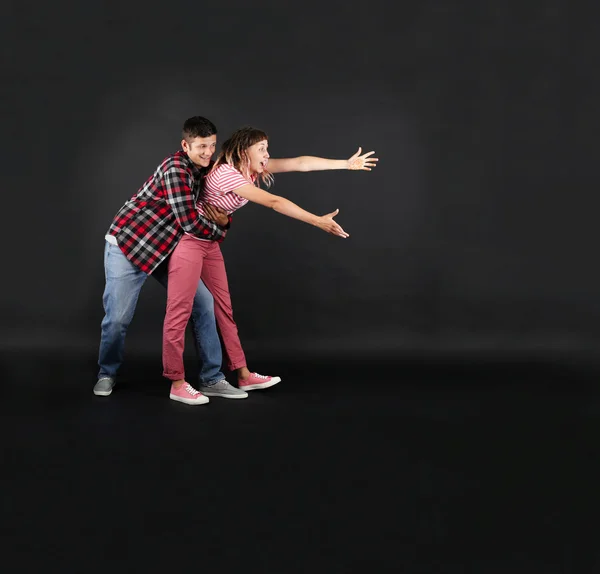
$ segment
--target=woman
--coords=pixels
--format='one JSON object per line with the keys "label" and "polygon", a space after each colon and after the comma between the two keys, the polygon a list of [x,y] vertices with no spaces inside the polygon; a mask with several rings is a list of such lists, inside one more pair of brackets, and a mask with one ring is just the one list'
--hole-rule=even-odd
{"label": "woman", "polygon": [[[333,219],[340,210],[319,217],[304,210],[289,200],[260,189],[257,184],[264,183],[268,188],[273,182],[273,173],[343,169],[370,171],[379,159],[371,157],[374,151],[361,155],[361,148],[349,160],[335,160],[308,156],[270,160],[268,150],[268,138],[265,132],[248,127],[236,131],[224,144],[211,172],[207,175],[202,193],[198,199],[197,210],[204,215],[214,207],[225,209],[229,215],[250,201],[269,207],[280,213],[310,224],[339,237],[345,238],[349,236]],[[185,329],[191,313],[193,298],[199,279],[202,279],[214,297],[216,318],[228,357],[230,371],[247,367],[233,315],[224,262],[218,242],[184,235],[173,252],[169,264],[167,307],[163,332],[163,375],[172,381],[171,398],[189,404],[201,404],[207,400],[202,394],[212,397],[210,387],[200,387],[200,392],[185,382],[183,360]],[[239,380],[239,388],[245,390],[264,388],[280,381],[252,373],[246,380]]]}

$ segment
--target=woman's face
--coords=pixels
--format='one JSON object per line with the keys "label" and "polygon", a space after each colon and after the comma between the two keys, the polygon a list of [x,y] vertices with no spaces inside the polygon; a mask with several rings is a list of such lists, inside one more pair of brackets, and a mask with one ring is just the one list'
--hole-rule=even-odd
{"label": "woman's face", "polygon": [[249,160],[249,169],[251,173],[260,174],[265,170],[269,158],[268,147],[268,140],[263,140],[251,146],[247,149],[247,153]]}

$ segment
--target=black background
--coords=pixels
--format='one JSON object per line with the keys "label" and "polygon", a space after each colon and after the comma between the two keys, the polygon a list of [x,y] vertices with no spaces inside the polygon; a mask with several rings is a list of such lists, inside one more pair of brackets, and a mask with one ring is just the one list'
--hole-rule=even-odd
{"label": "black background", "polygon": [[[252,124],[268,132],[274,158],[306,154],[345,159],[360,146],[377,152],[381,165],[371,173],[333,172],[279,175],[272,190],[319,214],[340,208],[339,221],[352,236],[345,242],[255,205],[237,213],[224,248],[236,316],[249,359],[276,356],[397,356],[486,353],[546,356],[584,351],[592,357],[597,347],[600,275],[596,269],[596,147],[598,79],[591,61],[597,44],[590,19],[569,2],[354,2],[303,2],[296,7],[278,2],[191,3],[11,3],[3,20],[4,170],[4,236],[11,245],[5,249],[1,341],[5,348],[71,348],[93,357],[97,350],[101,309],[103,236],[115,212],[167,155],[179,147],[181,121],[198,113],[216,122],[221,142],[240,125]],[[158,354],[165,293],[150,281],[143,291],[127,344],[130,353]]]}
{"label": "black background", "polygon": [[[10,2],[2,6],[2,264],[0,397],[2,558],[12,572],[40,571],[40,565],[76,572],[201,569],[205,572],[357,572],[587,574],[598,570],[596,523],[600,509],[597,435],[600,409],[597,360],[600,335],[597,256],[599,94],[597,21],[582,3],[562,1],[274,2]],[[127,340],[127,355],[115,393],[109,397],[92,396],[102,313],[104,235],[113,216],[163,159],[178,148],[182,121],[199,113],[217,123],[220,141],[244,123],[267,130],[273,157],[307,154],[346,159],[359,147],[376,150],[381,163],[372,173],[338,172],[277,175],[274,191],[319,214],[340,208],[339,221],[352,236],[345,241],[252,204],[237,212],[224,248],[237,322],[251,369],[283,376],[282,384],[241,401],[216,400],[196,410],[168,400],[159,357],[165,294],[152,280],[145,285]]]}

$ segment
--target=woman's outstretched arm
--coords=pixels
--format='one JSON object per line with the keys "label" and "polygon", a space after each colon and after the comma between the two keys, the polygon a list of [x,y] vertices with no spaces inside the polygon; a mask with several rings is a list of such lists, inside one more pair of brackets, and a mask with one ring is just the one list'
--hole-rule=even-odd
{"label": "woman's outstretched arm", "polygon": [[341,169],[371,171],[371,169],[377,165],[378,158],[370,157],[376,152],[372,151],[362,155],[362,148],[359,147],[358,151],[348,159],[342,160],[329,159],[311,156],[301,156],[293,158],[269,159],[267,170],[272,173],[295,172],[303,172],[329,170],[343,170]]}
{"label": "woman's outstretched arm", "polygon": [[315,226],[327,232],[340,237],[345,238],[350,236],[333,219],[340,211],[336,209],[334,212],[321,216],[315,215],[301,208],[294,203],[283,197],[271,194],[255,186],[248,184],[234,190],[236,194],[260,205],[271,208],[279,213]]}

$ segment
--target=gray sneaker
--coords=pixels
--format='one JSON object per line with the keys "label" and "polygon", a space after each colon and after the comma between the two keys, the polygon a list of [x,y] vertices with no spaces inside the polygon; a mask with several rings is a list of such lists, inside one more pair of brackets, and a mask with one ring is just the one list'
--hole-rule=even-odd
{"label": "gray sneaker", "polygon": [[109,377],[105,377],[98,380],[93,389],[94,394],[100,396],[109,396],[112,392],[112,390],[115,384],[115,380]]}
{"label": "gray sneaker", "polygon": [[197,388],[204,396],[219,397],[233,399],[243,399],[248,397],[247,393],[231,385],[224,379],[212,385],[201,385]]}

